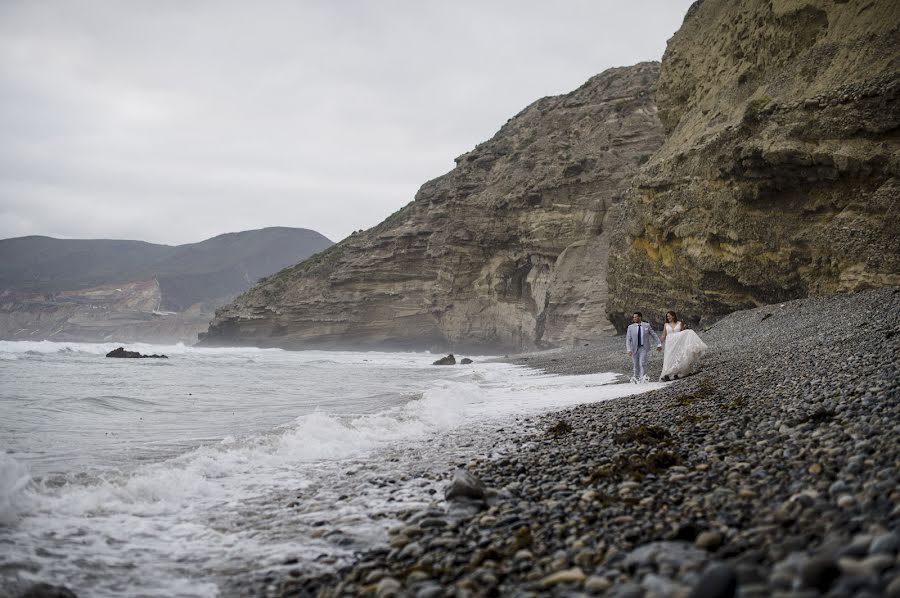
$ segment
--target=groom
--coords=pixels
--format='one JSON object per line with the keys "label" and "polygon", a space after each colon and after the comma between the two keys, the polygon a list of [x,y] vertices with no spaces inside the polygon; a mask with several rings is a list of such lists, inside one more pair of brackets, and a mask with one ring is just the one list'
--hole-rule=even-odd
{"label": "groom", "polygon": [[635,312],[632,317],[632,323],[628,328],[626,332],[626,350],[633,359],[633,376],[630,382],[637,383],[648,381],[649,377],[645,374],[646,364],[648,335],[655,339],[657,351],[662,350],[662,345],[660,339],[649,324],[642,322],[642,314],[639,312]]}

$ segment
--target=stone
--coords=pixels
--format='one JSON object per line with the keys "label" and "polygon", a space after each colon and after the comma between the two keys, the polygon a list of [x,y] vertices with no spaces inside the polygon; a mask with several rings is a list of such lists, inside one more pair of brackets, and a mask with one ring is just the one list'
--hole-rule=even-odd
{"label": "stone", "polygon": [[135,351],[126,351],[123,346],[106,353],[106,357],[111,358],[146,358],[167,359],[167,355],[159,354],[145,355]]}
{"label": "stone", "polygon": [[853,506],[857,503],[855,499],[852,495],[844,494],[839,496],[836,502],[838,506],[845,509]]}
{"label": "stone", "polygon": [[445,594],[443,587],[433,583],[429,583],[420,588],[416,591],[415,598],[439,598]]}
{"label": "stone", "polygon": [[873,539],[869,549],[870,553],[879,553],[896,554],[900,548],[900,536],[895,532],[891,532],[880,535]]}
{"label": "stone", "polygon": [[473,360],[469,358],[463,358],[460,360],[460,364],[465,365],[472,364],[473,362]]}
{"label": "stone", "polygon": [[581,568],[576,567],[556,572],[544,577],[541,581],[541,585],[545,587],[549,587],[560,584],[573,583],[579,584],[587,578]]}
{"label": "stone", "polygon": [[584,590],[589,593],[600,594],[609,589],[613,584],[607,577],[594,575],[586,578],[584,585]]}
{"label": "stone", "polygon": [[732,598],[736,595],[737,587],[737,577],[735,571],[730,565],[724,564],[717,564],[707,568],[689,594],[689,598]]}
{"label": "stone", "polygon": [[456,359],[452,353],[435,361],[434,361],[432,365],[456,365]]}
{"label": "stone", "polygon": [[723,543],[723,536],[720,532],[712,530],[713,531],[705,531],[698,535],[695,541],[696,546],[708,550],[714,551]]}
{"label": "stone", "polygon": [[457,469],[453,474],[451,481],[444,494],[445,500],[450,501],[461,499],[471,499],[480,500],[485,498],[486,494],[486,489],[483,483],[476,476],[464,469]]}
{"label": "stone", "polygon": [[390,577],[384,577],[377,583],[375,594],[377,598],[388,598],[400,595],[402,587],[399,581]]}
{"label": "stone", "polygon": [[898,574],[889,582],[885,589],[885,598],[900,598],[900,574]]}
{"label": "stone", "polygon": [[841,571],[836,561],[827,557],[817,557],[811,559],[804,564],[801,569],[801,581],[804,587],[815,589],[822,593],[826,593],[837,578],[840,577]]}

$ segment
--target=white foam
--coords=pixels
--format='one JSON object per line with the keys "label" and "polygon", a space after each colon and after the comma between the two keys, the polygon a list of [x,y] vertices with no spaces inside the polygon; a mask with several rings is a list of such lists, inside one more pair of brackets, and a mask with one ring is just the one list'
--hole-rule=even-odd
{"label": "white foam", "polygon": [[[128,348],[148,352],[178,353],[194,359],[225,359],[234,367],[245,367],[246,358],[255,357],[275,366],[347,367],[346,374],[355,384],[374,384],[366,373],[395,369],[419,370],[426,377],[412,377],[403,382],[406,393],[415,380],[418,398],[371,413],[341,414],[318,410],[298,417],[266,433],[242,436],[231,435],[173,458],[97,475],[86,482],[71,482],[65,485],[29,482],[27,470],[13,459],[0,457],[0,517],[21,518],[12,535],[16,545],[36,547],[42,538],[60,538],[67,551],[84,551],[85,558],[100,559],[110,568],[138,566],[137,577],[167,580],[158,593],[215,595],[215,586],[202,579],[185,577],[173,563],[193,562],[212,564],[240,558],[262,563],[273,554],[301,550],[312,540],[299,536],[267,536],[258,530],[227,530],[211,523],[210,514],[234,515],[248,502],[267,503],[266,497],[279,492],[293,492],[315,483],[322,467],[352,460],[376,460],[379,449],[398,446],[416,446],[426,440],[464,427],[474,433],[496,421],[648,391],[663,384],[612,384],[617,375],[551,376],[507,364],[481,363],[471,368],[431,368],[432,355],[420,354],[291,352],[251,349],[200,349],[182,346],[166,347],[133,345]],[[101,355],[118,344],[0,342],[0,351],[54,353],[67,350]],[[59,563],[42,561],[48,574],[56,570],[61,578],[71,574]],[[92,587],[88,593],[99,596],[116,593],[108,587]],[[386,392],[401,382],[389,379],[379,382]]]}
{"label": "white foam", "polygon": [[0,525],[10,525],[15,522],[23,499],[23,491],[30,481],[31,477],[26,467],[13,458],[4,454],[0,454]]}

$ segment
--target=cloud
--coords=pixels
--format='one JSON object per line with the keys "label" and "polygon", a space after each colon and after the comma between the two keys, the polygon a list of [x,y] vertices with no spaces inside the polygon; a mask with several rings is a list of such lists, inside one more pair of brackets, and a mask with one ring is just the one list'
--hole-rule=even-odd
{"label": "cloud", "polygon": [[30,234],[76,237],[132,238],[165,243],[193,242],[223,232],[278,225],[312,228],[337,241],[355,229],[371,227],[411,200],[420,184],[453,168],[453,159],[491,136],[506,120],[539,97],[568,92],[603,69],[661,57],[666,40],[677,28],[690,2],[665,0],[629,4],[592,1],[531,2],[311,1],[224,2],[58,1],[8,0],[0,5],[0,238]]}

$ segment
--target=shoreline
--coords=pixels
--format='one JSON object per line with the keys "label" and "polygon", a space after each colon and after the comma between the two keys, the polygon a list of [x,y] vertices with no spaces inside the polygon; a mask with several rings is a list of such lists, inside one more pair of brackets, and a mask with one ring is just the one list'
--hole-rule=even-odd
{"label": "shoreline", "polygon": [[[495,493],[490,505],[468,518],[447,513],[445,503],[435,503],[424,513],[409,513],[404,526],[392,531],[390,545],[362,553],[354,564],[330,575],[284,577],[259,589],[259,595],[407,595],[411,596],[564,594],[574,592],[623,596],[706,596],[835,595],[900,595],[900,365],[900,287],[820,298],[809,298],[737,312],[698,332],[709,346],[702,371],[658,390],[532,417],[536,432],[503,431],[496,441],[518,444],[519,454],[472,459],[465,467]],[[561,375],[631,370],[620,336],[582,347],[512,356],[503,361]],[[657,353],[648,360],[652,378],[659,375],[662,358]]]}

